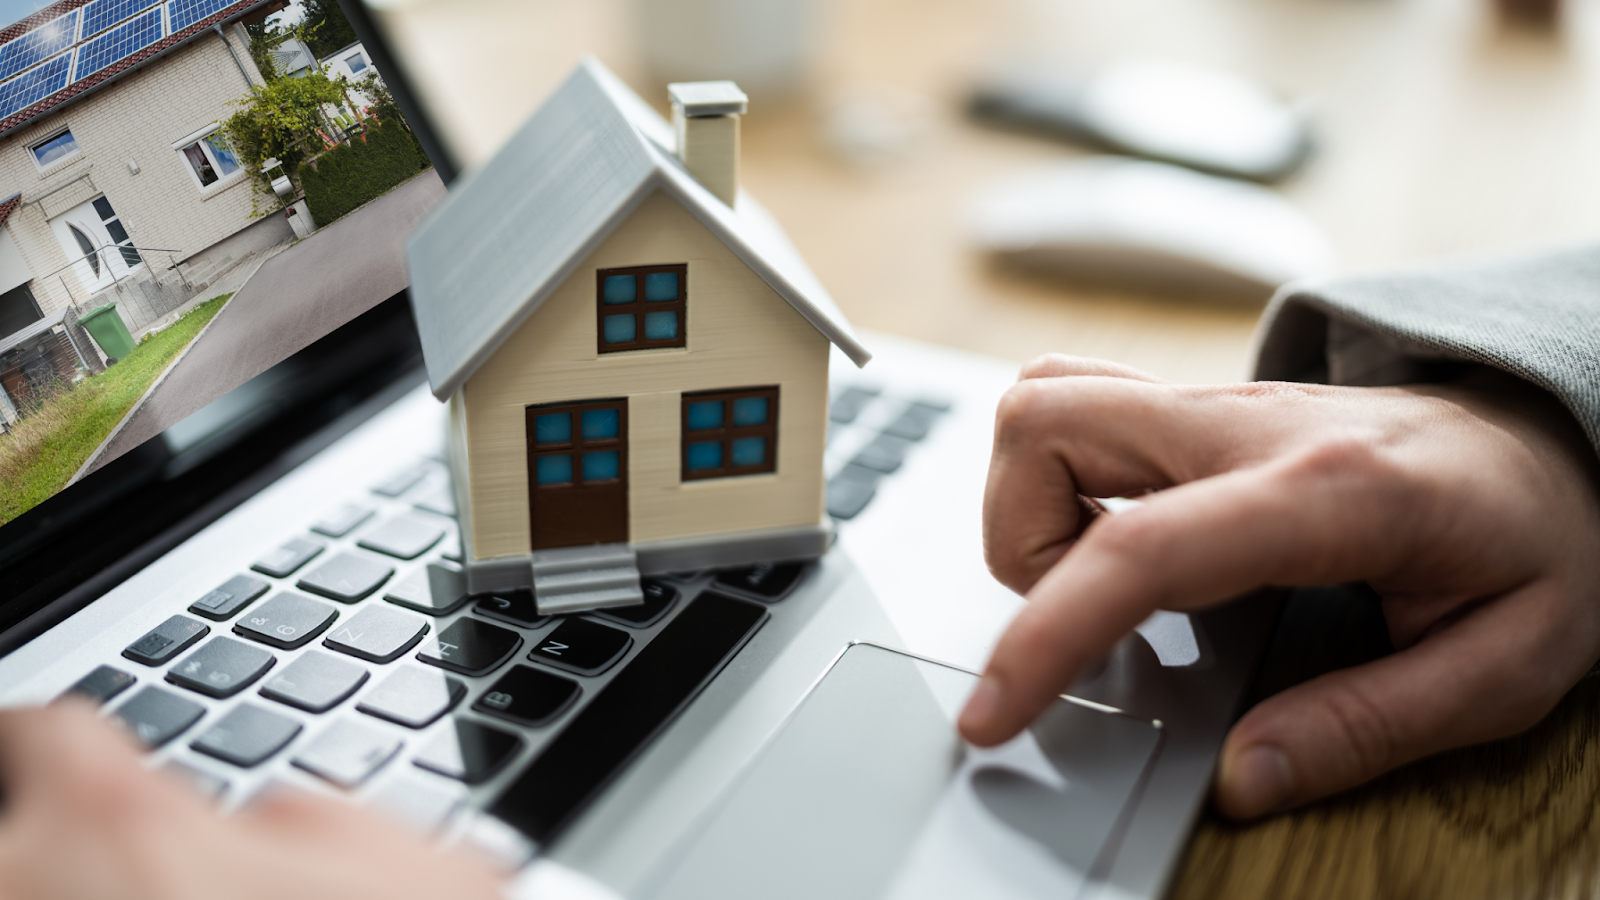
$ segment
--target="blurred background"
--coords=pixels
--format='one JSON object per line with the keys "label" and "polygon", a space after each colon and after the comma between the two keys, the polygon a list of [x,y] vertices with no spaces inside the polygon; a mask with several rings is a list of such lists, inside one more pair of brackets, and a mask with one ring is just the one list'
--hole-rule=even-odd
{"label": "blurred background", "polygon": [[[742,185],[775,213],[854,324],[1019,362],[1048,350],[1110,358],[1183,382],[1247,378],[1253,329],[1272,282],[1297,274],[1368,272],[1430,259],[1582,241],[1600,233],[1600,0],[1495,2],[1481,0],[384,0],[379,20],[427,69],[419,87],[467,165],[487,159],[584,54],[594,54],[664,113],[667,81],[730,76],[752,96],[744,127]],[[1041,237],[995,235],[985,221],[1020,204],[1032,211]],[[1091,158],[1111,148],[1190,163],[1150,168]]]}

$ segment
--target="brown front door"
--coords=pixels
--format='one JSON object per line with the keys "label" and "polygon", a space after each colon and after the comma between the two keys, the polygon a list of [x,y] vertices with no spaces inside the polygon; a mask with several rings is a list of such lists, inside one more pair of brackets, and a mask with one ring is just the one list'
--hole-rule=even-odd
{"label": "brown front door", "polygon": [[628,541],[627,442],[627,400],[622,399],[530,406],[525,410],[529,479],[532,549],[540,549]]}

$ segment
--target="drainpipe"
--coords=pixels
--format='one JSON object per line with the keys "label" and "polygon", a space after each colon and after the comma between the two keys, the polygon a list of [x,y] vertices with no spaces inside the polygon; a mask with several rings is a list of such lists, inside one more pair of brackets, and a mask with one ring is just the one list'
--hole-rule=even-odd
{"label": "drainpipe", "polygon": [[220,27],[220,23],[213,23],[213,29],[217,35],[223,42],[227,48],[236,65],[247,85],[253,87],[254,83],[250,78],[231,44]]}

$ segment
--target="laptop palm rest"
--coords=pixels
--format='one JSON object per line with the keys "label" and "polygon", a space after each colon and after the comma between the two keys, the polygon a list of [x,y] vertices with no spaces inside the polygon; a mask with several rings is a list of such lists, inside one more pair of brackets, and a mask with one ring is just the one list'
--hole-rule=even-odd
{"label": "laptop palm rest", "polygon": [[869,644],[856,644],[843,654],[682,849],[654,897],[686,898],[1061,897],[1078,893],[1107,849],[1161,742],[1161,725],[1099,707],[1061,700],[1024,735],[996,749],[972,748],[959,739],[952,724],[978,679],[968,672]]}

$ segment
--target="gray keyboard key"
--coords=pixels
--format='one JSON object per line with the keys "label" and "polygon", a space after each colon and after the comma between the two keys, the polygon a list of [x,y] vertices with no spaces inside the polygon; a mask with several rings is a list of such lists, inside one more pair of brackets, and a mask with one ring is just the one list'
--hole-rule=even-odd
{"label": "gray keyboard key", "polygon": [[148,666],[162,665],[209,633],[210,627],[201,622],[178,614],[171,617],[122,651],[124,657]]}
{"label": "gray keyboard key", "polygon": [[447,790],[439,784],[428,784],[416,778],[392,777],[375,790],[368,801],[371,807],[427,836],[436,834],[455,811],[463,805],[464,798],[460,790]]}
{"label": "gray keyboard key", "polygon": [[111,714],[110,719],[128,731],[150,749],[159,748],[186,730],[202,717],[205,711],[201,704],[157,687],[146,687],[123,704]]}
{"label": "gray keyboard key", "polygon": [[849,520],[860,514],[875,497],[876,485],[872,482],[836,476],[828,482],[825,497],[826,512],[832,517],[843,520]]}
{"label": "gray keyboard key", "polygon": [[452,487],[447,485],[425,495],[413,504],[417,508],[451,518],[456,518],[457,510],[454,492]]}
{"label": "gray keyboard key", "polygon": [[397,497],[409,490],[422,480],[428,473],[430,466],[425,463],[415,465],[394,473],[383,481],[373,486],[372,491],[383,496],[392,497]]}
{"label": "gray keyboard key", "polygon": [[338,616],[336,607],[295,593],[283,592],[274,596],[251,613],[235,623],[234,633],[282,649],[295,649],[304,645],[327,629]]}
{"label": "gray keyboard key", "polygon": [[374,511],[372,508],[356,504],[346,504],[338,508],[330,511],[311,525],[311,531],[333,538],[341,538],[371,517]]}
{"label": "gray keyboard key", "polygon": [[887,474],[893,473],[903,464],[906,453],[914,442],[887,434],[882,434],[868,444],[852,459],[850,463]]}
{"label": "gray keyboard key", "polygon": [[135,676],[110,666],[102,665],[81,678],[65,691],[58,700],[70,697],[79,697],[90,701],[96,705],[101,705],[118,695],[136,682]]}
{"label": "gray keyboard key", "polygon": [[251,568],[263,574],[277,578],[287,577],[325,549],[325,545],[318,541],[305,538],[294,538],[255,562]]}
{"label": "gray keyboard key", "polygon": [[313,713],[325,712],[347,699],[368,679],[369,675],[365,668],[352,662],[323,652],[313,650],[305,653],[264,684],[260,692],[264,697]]}
{"label": "gray keyboard key", "polygon": [[438,542],[446,533],[446,527],[436,519],[427,518],[414,514],[405,514],[389,520],[366,533],[358,543],[359,547],[402,559],[414,559]]}
{"label": "gray keyboard key", "polygon": [[392,603],[421,612],[437,616],[448,614],[461,606],[467,599],[466,580],[464,574],[454,567],[438,563],[430,563],[389,586],[384,595],[384,599]]}
{"label": "gray keyboard key", "polygon": [[522,645],[522,637],[516,632],[463,615],[436,636],[426,641],[418,654],[419,659],[432,665],[469,675],[483,675],[497,668],[512,657]]}
{"label": "gray keyboard key", "polygon": [[412,728],[421,728],[431,723],[454,707],[467,692],[463,683],[436,670],[409,664],[397,668],[363,698],[356,708],[362,712]]}
{"label": "gray keyboard key", "polygon": [[179,759],[169,759],[159,770],[184,782],[208,799],[214,801],[219,800],[229,785],[226,779]]}
{"label": "gray keyboard key", "polygon": [[350,553],[341,553],[327,560],[301,577],[297,584],[298,588],[343,602],[350,603],[365,597],[382,585],[394,572],[394,568],[375,559]]}
{"label": "gray keyboard key", "polygon": [[357,787],[397,754],[403,742],[377,727],[348,719],[339,719],[301,748],[291,760],[292,764],[347,789]]}
{"label": "gray keyboard key", "polygon": [[191,749],[243,768],[254,767],[283,749],[301,730],[300,722],[251,704],[241,704],[233,709],[191,743]]}
{"label": "gray keyboard key", "polygon": [[258,679],[275,663],[275,658],[269,651],[226,637],[216,637],[200,647],[167,672],[167,681],[213,697],[222,698],[232,696]]}
{"label": "gray keyboard key", "polygon": [[924,403],[914,403],[909,406],[884,429],[884,433],[913,441],[919,441],[926,437],[935,421],[942,415],[942,411]]}
{"label": "gray keyboard key", "polygon": [[362,609],[335,629],[323,643],[329,648],[377,663],[389,663],[416,645],[429,630],[427,621],[415,615],[384,606],[374,605]]}
{"label": "gray keyboard key", "polygon": [[512,759],[523,745],[521,738],[514,734],[466,719],[455,719],[432,737],[414,760],[414,765],[471,785],[485,781]]}
{"label": "gray keyboard key", "polygon": [[240,574],[203,596],[189,607],[189,612],[217,621],[224,621],[267,592],[270,586],[267,582]]}
{"label": "gray keyboard key", "polygon": [[831,402],[829,411],[831,421],[846,424],[854,421],[859,415],[862,409],[878,396],[881,390],[875,387],[849,387],[842,392]]}

